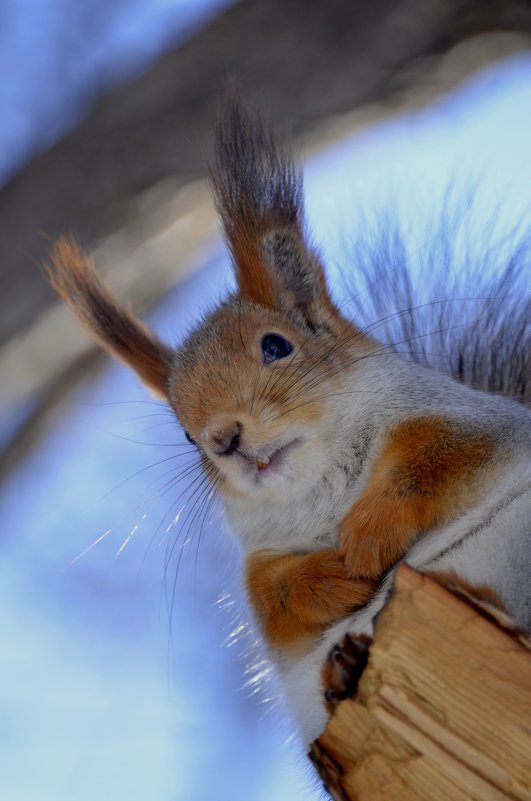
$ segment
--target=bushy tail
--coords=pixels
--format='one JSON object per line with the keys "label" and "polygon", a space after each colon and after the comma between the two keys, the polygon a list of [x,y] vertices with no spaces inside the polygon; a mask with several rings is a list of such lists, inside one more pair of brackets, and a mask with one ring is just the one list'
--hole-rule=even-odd
{"label": "bushy tail", "polygon": [[460,214],[443,214],[437,230],[431,234],[428,243],[413,252],[398,227],[386,218],[375,236],[361,235],[353,248],[353,267],[349,268],[348,284],[356,325],[370,329],[371,333],[391,349],[418,363],[441,370],[473,388],[504,394],[527,405],[531,405],[531,296],[529,282],[531,262],[531,240],[528,234],[514,236],[493,244],[488,231],[475,231],[467,238],[465,221],[460,220]]}

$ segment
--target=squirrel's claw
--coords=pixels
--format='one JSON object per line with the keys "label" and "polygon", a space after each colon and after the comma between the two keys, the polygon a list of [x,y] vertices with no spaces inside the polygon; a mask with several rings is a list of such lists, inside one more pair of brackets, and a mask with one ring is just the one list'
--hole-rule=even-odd
{"label": "squirrel's claw", "polygon": [[341,642],[335,645],[329,653],[323,669],[324,695],[326,706],[331,714],[340,701],[355,694],[362,674],[367,664],[369,655],[369,647],[372,641],[366,635],[354,636],[347,633]]}

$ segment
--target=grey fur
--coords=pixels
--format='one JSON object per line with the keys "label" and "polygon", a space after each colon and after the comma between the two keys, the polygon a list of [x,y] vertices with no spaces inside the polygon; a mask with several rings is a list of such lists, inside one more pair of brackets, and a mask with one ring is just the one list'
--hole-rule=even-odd
{"label": "grey fur", "polygon": [[[445,206],[428,242],[413,256],[398,225],[385,216],[374,239],[366,229],[357,236],[352,248],[352,263],[347,280],[355,324],[367,329],[390,349],[421,365],[436,368],[473,388],[506,395],[527,405],[531,405],[531,297],[529,282],[531,263],[531,238],[529,232],[519,233],[517,229],[504,241],[492,242],[487,220],[483,230],[472,230],[468,204],[459,205],[451,211]],[[454,247],[454,241],[467,239],[466,248]]]}

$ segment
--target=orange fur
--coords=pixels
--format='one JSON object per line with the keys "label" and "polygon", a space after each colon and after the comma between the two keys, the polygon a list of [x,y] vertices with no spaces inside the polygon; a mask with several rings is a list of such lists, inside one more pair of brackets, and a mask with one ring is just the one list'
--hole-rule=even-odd
{"label": "orange fur", "polygon": [[492,456],[493,444],[487,437],[459,431],[441,416],[406,420],[389,433],[381,452],[375,463],[372,476],[364,492],[342,521],[340,529],[340,546],[348,572],[355,577],[378,577],[401,558],[416,536],[450,520],[475,499],[478,483],[478,472]]}
{"label": "orange fur", "polygon": [[236,270],[237,283],[242,296],[269,309],[278,308],[279,304],[276,287],[261,251],[261,239],[256,230],[256,226],[248,226],[242,225],[234,232],[232,245]]}
{"label": "orange fur", "polygon": [[[278,268],[269,263],[263,251],[263,243],[267,235],[280,232],[274,221],[268,221],[266,217],[258,221],[252,219],[253,209],[242,210],[242,220],[231,234],[231,245],[238,288],[243,297],[266,308],[279,310],[284,308],[295,309],[299,307],[299,300],[296,293],[288,286],[282,286],[283,276],[277,274]],[[308,247],[301,232],[296,229],[286,229],[289,233],[292,250],[292,258],[297,262],[313,264],[317,294],[321,315],[323,310],[329,315],[329,324],[338,330],[348,328],[350,335],[355,330],[351,323],[343,320],[329,294],[323,269],[317,258]]]}
{"label": "orange fur", "polygon": [[314,638],[328,626],[366,603],[372,596],[377,586],[376,582],[368,580],[355,581],[348,577],[337,550],[329,548],[306,554],[281,554],[269,551],[255,552],[248,557],[246,565],[246,584],[251,604],[270,646],[276,649],[295,651],[303,650],[315,642]]}
{"label": "orange fur", "polygon": [[73,240],[62,237],[57,241],[50,257],[51,263],[46,266],[46,271],[52,287],[72,311],[79,317],[95,339],[109,352],[133,368],[148,387],[164,400],[168,399],[168,383],[173,355],[173,351],[159,340],[157,336],[134,315],[118,303],[110,291],[98,277],[93,261]]}
{"label": "orange fur", "polygon": [[[297,419],[314,419],[322,406],[316,401],[300,410],[300,398],[293,402],[289,390],[289,380],[278,385],[273,376],[290,370],[285,361],[268,365],[267,369],[262,368],[260,342],[263,335],[271,330],[281,331],[298,349],[304,346],[307,336],[276,313],[249,306],[244,317],[227,309],[219,319],[219,337],[223,339],[224,348],[234,356],[232,361],[220,357],[219,343],[213,338],[204,348],[200,358],[182,367],[180,383],[170,393],[173,404],[180,418],[192,435],[198,436],[209,422],[219,418],[221,426],[226,419],[241,419],[246,421],[246,430],[254,432],[254,439],[257,443],[270,437],[270,428],[260,424],[260,409],[269,404],[266,416],[270,414],[271,405],[289,414],[290,406],[297,407]],[[300,356],[289,357],[293,363],[293,370],[300,369],[299,362],[303,357],[302,352]],[[253,397],[262,399],[253,406]]]}

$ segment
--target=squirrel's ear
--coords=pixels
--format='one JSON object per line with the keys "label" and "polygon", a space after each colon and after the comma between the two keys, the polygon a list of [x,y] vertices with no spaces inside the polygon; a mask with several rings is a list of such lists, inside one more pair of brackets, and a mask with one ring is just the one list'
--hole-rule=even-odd
{"label": "squirrel's ear", "polygon": [[215,160],[210,172],[216,201],[233,259],[238,288],[243,296],[268,308],[295,308],[312,324],[317,323],[316,316],[333,313],[335,309],[327,290],[323,268],[317,256],[307,244],[305,235],[302,175],[294,163],[289,146],[276,137],[274,130],[260,112],[243,104],[232,84],[225,96],[218,122],[215,147]]}
{"label": "squirrel's ear", "polygon": [[46,269],[51,285],[60,297],[85,325],[98,343],[110,353],[130,366],[153,392],[164,400],[168,400],[168,382],[172,359],[172,350],[159,340],[157,336],[131,313],[117,302],[110,291],[98,277],[93,262],[74,241],[62,237],[55,245]]}

